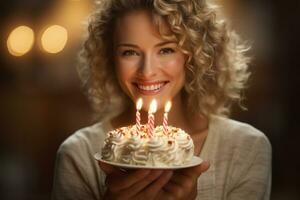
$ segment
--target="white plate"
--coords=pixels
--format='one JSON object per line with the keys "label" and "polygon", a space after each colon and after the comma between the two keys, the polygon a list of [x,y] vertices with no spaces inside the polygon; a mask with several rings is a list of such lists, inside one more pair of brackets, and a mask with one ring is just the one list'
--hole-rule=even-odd
{"label": "white plate", "polygon": [[184,164],[186,165],[176,166],[163,167],[157,166],[148,166],[134,165],[119,163],[107,161],[102,159],[100,153],[96,153],[94,156],[94,158],[98,161],[99,161],[115,166],[123,168],[132,169],[179,169],[191,167],[201,164],[203,161],[204,160],[199,157],[195,156],[194,155],[190,163]]}

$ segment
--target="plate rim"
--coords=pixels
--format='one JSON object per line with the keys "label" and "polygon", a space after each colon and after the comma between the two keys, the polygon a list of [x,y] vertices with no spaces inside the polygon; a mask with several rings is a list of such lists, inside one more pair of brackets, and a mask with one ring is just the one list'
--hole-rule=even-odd
{"label": "plate rim", "polygon": [[192,167],[199,165],[204,161],[203,159],[199,157],[194,155],[192,158],[192,160],[189,164],[178,166],[160,167],[162,166],[151,166],[133,165],[125,164],[113,162],[108,161],[101,158],[101,154],[98,152],[94,154],[94,158],[95,160],[103,162],[111,165],[125,169],[180,169]]}

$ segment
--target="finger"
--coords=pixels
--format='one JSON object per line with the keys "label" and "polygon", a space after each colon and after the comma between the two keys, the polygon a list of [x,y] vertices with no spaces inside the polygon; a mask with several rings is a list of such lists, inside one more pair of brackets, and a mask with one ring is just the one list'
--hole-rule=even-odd
{"label": "finger", "polygon": [[107,178],[107,185],[111,191],[119,191],[127,188],[132,186],[134,184],[145,178],[150,172],[150,170],[140,169],[141,170],[132,171],[131,173],[125,174],[121,174],[117,175],[113,174],[112,176],[108,177]]}
{"label": "finger", "polygon": [[155,196],[155,200],[163,200],[161,199],[166,200],[174,200],[174,196],[170,193],[165,190],[164,189],[163,187],[158,193],[156,197]]}
{"label": "finger", "polygon": [[143,179],[141,181],[137,182],[130,187],[122,191],[122,197],[125,199],[129,199],[136,195],[149,185],[158,178],[160,177],[163,172],[162,170],[153,170]]}
{"label": "finger", "polygon": [[120,173],[121,171],[117,168],[109,164],[99,161],[98,160],[98,164],[104,173],[107,175],[114,173]]}
{"label": "finger", "polygon": [[202,161],[204,162],[200,165],[201,167],[201,173],[205,172],[206,171],[209,169],[210,165],[209,161]]}
{"label": "finger", "polygon": [[195,179],[191,179],[190,177],[183,174],[178,173],[174,173],[174,174],[170,180],[167,185],[170,183],[176,184],[177,185],[182,188],[186,188],[184,189],[189,190],[196,184],[196,180]]}
{"label": "finger", "polygon": [[173,175],[173,171],[164,171],[161,176],[157,179],[145,189],[145,193],[144,196],[148,198],[146,199],[151,199],[155,197],[158,193],[168,182],[172,176]]}
{"label": "finger", "polygon": [[183,188],[177,184],[172,182],[168,182],[163,188],[163,190],[171,196],[174,198],[172,199],[180,199],[186,194],[184,193],[189,193],[189,191],[187,191],[185,192]]}

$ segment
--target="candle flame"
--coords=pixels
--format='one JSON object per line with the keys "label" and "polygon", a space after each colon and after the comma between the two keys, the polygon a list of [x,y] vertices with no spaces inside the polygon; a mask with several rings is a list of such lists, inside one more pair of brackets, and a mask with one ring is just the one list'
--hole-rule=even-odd
{"label": "candle flame", "polygon": [[165,109],[164,109],[167,114],[170,110],[172,105],[171,101],[168,101],[165,106]]}
{"label": "candle flame", "polygon": [[154,98],[154,100],[152,100],[150,104],[149,113],[155,113],[157,109],[157,102]]}
{"label": "candle flame", "polygon": [[142,108],[142,104],[143,104],[142,98],[139,98],[136,105],[136,109],[139,110]]}

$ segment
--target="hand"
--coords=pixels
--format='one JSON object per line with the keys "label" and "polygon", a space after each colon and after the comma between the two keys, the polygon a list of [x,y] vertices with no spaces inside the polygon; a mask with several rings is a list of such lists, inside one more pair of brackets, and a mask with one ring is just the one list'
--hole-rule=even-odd
{"label": "hand", "polygon": [[194,167],[188,168],[183,169],[175,171],[174,174],[170,180],[163,188],[159,193],[156,198],[157,199],[172,200],[192,200],[196,198],[197,194],[197,181],[199,176],[209,168],[209,164],[206,160],[202,164]]}
{"label": "hand", "polygon": [[128,172],[124,172],[117,168],[108,164],[102,162],[98,162],[100,167],[106,174],[106,180],[107,190],[105,194],[105,199],[120,199],[124,200],[129,199],[133,199],[137,200],[144,199],[150,200],[155,198],[160,191],[161,191],[163,186],[168,182],[173,174],[173,171],[161,170],[148,170],[144,169],[134,170]]}

